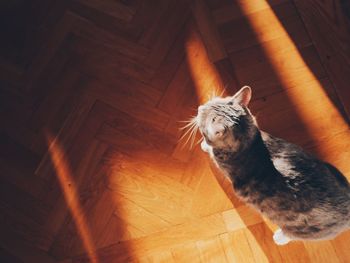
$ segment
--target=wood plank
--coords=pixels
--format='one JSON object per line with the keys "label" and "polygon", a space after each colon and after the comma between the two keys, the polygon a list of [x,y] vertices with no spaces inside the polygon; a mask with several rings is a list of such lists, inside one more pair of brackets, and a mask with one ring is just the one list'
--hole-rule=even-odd
{"label": "wood plank", "polygon": [[263,262],[261,261],[255,261],[253,253],[250,246],[246,235],[243,229],[237,231],[229,233],[225,233],[220,235],[220,239],[226,255],[227,262],[238,263],[248,263]]}
{"label": "wood plank", "polygon": [[152,50],[151,52],[144,62],[147,65],[153,66],[156,68],[158,68],[166,55],[167,55],[169,49],[172,45],[176,38],[176,36],[186,23],[188,19],[190,12],[187,1],[181,0],[176,3],[173,7],[170,13],[166,13],[166,18],[164,22],[158,25],[162,28],[155,41],[152,45]]}
{"label": "wood plank", "polygon": [[[53,86],[49,93],[38,104],[34,113],[32,114],[30,122],[31,124],[29,128],[34,130],[36,132],[32,139],[31,149],[41,155],[45,154],[48,149],[47,143],[45,139],[45,132],[49,130],[53,135],[57,135],[62,125],[77,102],[81,87],[80,83],[82,80],[80,73],[72,65],[67,62],[63,71],[58,78],[60,78]],[[75,92],[69,92],[73,88]]]}
{"label": "wood plank", "polygon": [[[287,8],[290,3],[286,3],[279,6],[281,14],[280,15],[283,26],[282,28],[280,23],[276,23],[273,10],[269,9],[265,9],[246,16],[245,18],[239,18],[231,21],[219,27],[219,31],[222,38],[223,38],[224,44],[228,52],[232,52],[254,46],[260,43],[267,42],[277,38],[291,36],[296,42],[303,43],[311,42],[305,31],[304,25],[297,14],[295,8]],[[253,19],[256,24],[259,24],[259,28],[254,28],[248,22]],[[240,34],[235,33],[240,31]],[[256,38],[258,34],[259,39]]]}
{"label": "wood plank", "polygon": [[177,104],[184,95],[184,94],[188,93],[187,89],[190,81],[190,71],[188,67],[187,61],[184,59],[181,63],[174,76],[170,83],[165,91],[163,96],[159,102],[158,107],[161,110],[169,114],[171,114],[173,110],[177,107]]}
{"label": "wood plank", "polygon": [[340,262],[340,261],[330,241],[319,241],[317,242],[306,242],[304,243],[308,254],[310,259],[315,262],[318,262],[322,263],[329,262],[335,263]]}
{"label": "wood plank", "polygon": [[[71,45],[71,47],[80,44],[76,42],[81,38],[85,40],[83,46],[82,44],[80,48],[84,47],[84,51],[98,47],[103,47],[104,50],[109,52],[111,55],[118,54],[122,54],[135,60],[140,62],[145,59],[150,51],[148,48],[133,41],[125,37],[123,37],[98,26],[94,23],[89,20],[79,16],[76,16],[74,26],[73,24],[71,29],[74,33],[73,37],[74,41]],[[123,5],[118,3],[114,2],[113,5]],[[81,52],[77,49],[78,54]]]}
{"label": "wood plank", "polygon": [[237,1],[233,2],[231,1],[219,8],[213,10],[213,16],[216,24],[219,25],[244,16],[241,10],[242,6],[243,6],[246,15],[255,13],[256,12],[261,11],[265,9],[279,5],[283,3],[289,2],[289,0],[275,0],[265,1],[261,0],[252,2],[248,1]]}
{"label": "wood plank", "polygon": [[[273,233],[269,227],[264,222],[262,223],[261,223],[249,226],[247,231],[249,231],[251,238],[250,237],[251,243],[255,245],[253,246],[258,246],[268,259],[268,262],[284,262],[278,249],[277,245],[274,243],[273,238]],[[258,254],[255,254],[256,258],[257,261],[258,258]],[[253,249],[254,252],[260,250],[255,250]]]}
{"label": "wood plank", "polygon": [[234,69],[234,67],[229,58],[225,58],[225,59],[215,62],[215,66],[222,80],[223,85],[220,89],[224,91],[223,95],[221,96],[227,96],[233,94],[239,90],[240,85]]}
{"label": "wood plank", "polygon": [[[95,102],[95,98],[88,96],[82,96],[79,102],[75,106],[66,120],[56,137],[64,147],[68,147],[74,140],[76,136],[80,129],[81,125],[83,125],[87,117]],[[35,172],[39,177],[43,178],[47,178],[52,172],[52,165],[49,152],[48,151],[42,159]]]}
{"label": "wood plank", "polygon": [[35,57],[31,62],[31,66],[26,72],[26,90],[30,91],[34,88],[36,88],[36,81],[43,73],[46,67],[49,62],[55,55],[59,51],[59,47],[66,41],[67,36],[71,30],[71,26],[75,22],[76,16],[69,12],[65,12],[62,18],[61,17],[53,30],[54,34],[51,34],[46,43],[45,42],[45,47],[39,56]]}
{"label": "wood plank", "polygon": [[[105,104],[105,108],[111,109],[114,107],[118,108],[117,113],[121,111],[146,123],[150,124],[154,127],[160,130],[165,128],[169,120],[169,115],[155,108],[140,102],[134,96],[130,96],[126,99],[124,96],[120,96],[116,94],[111,93],[110,97],[108,93],[104,93],[100,92],[100,85],[103,85],[98,81],[90,81],[85,88],[92,92],[90,94],[94,96],[99,93],[98,97],[102,100],[100,104]],[[149,118],[150,115],[153,118]]]}
{"label": "wood plank", "polygon": [[[348,165],[349,151],[349,141],[348,139],[350,135],[350,130],[346,130],[335,135],[331,138],[326,138],[318,143],[309,145],[307,149],[322,159],[325,160],[334,165],[350,180],[350,170]],[[328,140],[329,144],[326,144]]]}
{"label": "wood plank", "polygon": [[200,33],[207,51],[209,58],[211,62],[216,62],[223,59],[227,58],[227,54],[219,36],[217,29],[213,23],[213,19],[210,11],[204,0],[195,0],[193,7],[193,14]]}
{"label": "wood plank", "polygon": [[170,48],[169,51],[164,58],[159,67],[153,76],[151,82],[152,86],[159,90],[164,91],[168,86],[179,66],[185,57],[185,52],[184,47],[185,41],[187,37],[187,32],[185,29],[188,23],[185,23],[184,26],[179,33],[176,39]]}
{"label": "wood plank", "polygon": [[25,216],[17,210],[7,205],[6,202],[8,200],[1,200],[0,207],[1,214],[0,221],[1,240],[4,242],[15,243],[19,240],[27,244],[31,244],[35,248],[44,251],[48,251],[51,244],[54,238],[42,225],[29,218]]}
{"label": "wood plank", "polygon": [[[92,141],[83,159],[79,165],[74,175],[66,175],[71,180],[76,180],[70,183],[76,187],[72,191],[72,195],[76,195],[80,200],[69,200],[66,195],[58,197],[53,210],[50,214],[45,226],[51,232],[55,233],[56,237],[50,251],[56,258],[62,259],[62,255],[69,254],[77,254],[86,249],[81,241],[81,235],[76,227],[77,216],[74,215],[74,212],[81,212],[80,216],[88,228],[88,232],[92,240],[96,240],[99,234],[107,223],[114,209],[114,202],[110,201],[109,195],[104,191],[106,187],[103,181],[103,177],[104,173],[99,171],[100,163],[100,159],[104,154],[107,148],[105,144],[97,141]],[[75,208],[69,205],[69,201],[78,203],[77,211],[71,211]],[[61,189],[62,193],[66,189]]]}
{"label": "wood plank", "polygon": [[[194,194],[191,211],[198,216],[203,216],[208,215],[214,212],[225,211],[233,208],[231,201],[220,187],[214,175],[210,172],[206,172],[202,173],[198,173],[191,176],[196,176],[196,180],[198,181]],[[204,165],[202,164],[204,170],[210,170],[209,164]],[[207,197],[210,196],[210,199]]]}
{"label": "wood plank", "polygon": [[309,257],[309,255],[305,246],[302,241],[294,241],[296,242],[291,242],[284,246],[279,246],[278,249],[280,253],[282,260],[282,262],[291,262],[289,263],[298,262],[313,262],[313,259]]}
{"label": "wood plank", "polygon": [[213,262],[211,263],[218,262],[228,262],[226,258],[226,256],[220,241],[220,237],[215,237],[214,239],[210,239],[198,241],[197,240],[196,244],[200,253],[201,261],[204,262]]}
{"label": "wood plank", "polygon": [[[122,101],[129,100],[135,104],[139,101],[139,102],[151,107],[156,106],[160,99],[164,95],[161,92],[149,85],[137,80],[131,79],[121,73],[115,72],[103,72],[86,76],[87,81],[90,82],[83,88],[87,88],[86,92],[89,93],[97,99],[102,101],[107,102],[111,105],[118,105],[118,108],[131,111],[128,109],[131,107],[123,106]],[[135,98],[139,98],[136,101]]]}
{"label": "wood plank", "polygon": [[[15,238],[15,236],[12,232],[10,237],[7,233],[5,233],[9,230],[3,232],[2,228],[2,234],[0,240],[0,258],[1,262],[6,263],[25,263],[23,262],[34,263],[39,262],[56,263],[57,261],[50,255],[44,251],[38,249],[32,244],[20,239],[19,237]],[[4,252],[6,253],[4,256]]]}
{"label": "wood plank", "polygon": [[[79,1],[75,0],[70,2],[70,11],[77,16],[82,17],[91,22],[98,27],[103,29],[114,34],[122,37],[132,41],[137,41],[138,37],[142,34],[143,30],[142,26],[140,24],[134,23],[134,18],[129,22],[124,21],[115,16],[111,15],[107,13],[84,4],[83,1]],[[137,9],[137,6],[130,8],[132,9],[136,8],[136,12],[137,14],[132,17],[136,18],[140,16]],[[143,18],[140,22],[144,22]],[[134,5],[135,2],[130,5]],[[138,0],[135,4],[137,5]]]}
{"label": "wood plank", "polygon": [[[148,149],[151,151],[157,151],[161,152],[165,154],[169,154],[173,151],[175,143],[172,137],[162,133],[157,130],[152,128],[148,125],[131,117],[125,116],[125,113],[120,115],[114,115],[116,116],[111,124],[104,123],[97,132],[96,138],[112,145],[116,145],[125,149],[128,145],[125,143],[126,141],[139,146],[143,149]],[[147,133],[147,140],[145,143],[143,133]],[[120,138],[127,139],[123,143]]]}
{"label": "wood plank", "polygon": [[[286,89],[299,86],[301,81],[306,82],[310,82],[316,77],[320,79],[326,77],[325,71],[319,61],[318,56],[313,46],[302,48],[300,52],[302,55],[303,61],[297,58],[295,49],[287,49],[273,53],[273,65],[260,48],[253,49],[249,49],[240,54],[232,54],[231,60],[235,68],[237,68],[236,75],[238,80],[241,85],[249,84],[254,88],[263,90],[263,93],[257,93],[257,97],[274,93],[282,86]],[[313,75],[309,74],[309,69],[312,69]],[[258,61],[258,63],[251,63],[254,61]],[[245,63],[240,63],[243,59]],[[285,61],[289,61],[289,63],[285,63]],[[277,75],[276,70],[279,70]],[[258,51],[261,55],[257,54]]]}
{"label": "wood plank", "polygon": [[135,14],[135,10],[121,3],[116,2],[111,0],[102,2],[94,0],[88,0],[80,1],[78,0],[79,3],[86,5],[94,9],[96,9],[107,14],[111,15],[111,16],[119,19],[126,22],[130,22]]}
{"label": "wood plank", "polygon": [[138,15],[135,20],[136,23],[142,23],[148,29],[143,31],[137,42],[144,46],[152,48],[155,42],[156,43],[159,36],[162,32],[164,30],[163,26],[167,23],[169,23],[169,17],[176,7],[176,3],[172,1],[157,0],[152,2],[153,3],[141,1],[139,5]]}
{"label": "wood plank", "polygon": [[174,263],[176,262],[173,257],[172,253],[169,251],[163,251],[161,252],[155,253],[148,256],[144,258],[141,258],[137,261],[140,262],[159,263],[163,263],[168,262],[172,263],[173,261]]}
{"label": "wood plank", "polygon": [[[139,166],[143,170],[141,177],[139,171],[127,167],[127,163],[123,161],[125,169],[116,167],[109,177],[109,188],[128,199],[132,200],[140,206],[152,212],[164,220],[173,224],[178,224],[183,222],[191,215],[189,209],[190,204],[189,200],[191,197],[192,191],[183,185],[162,174],[161,170],[154,170],[154,167]],[[169,198],[169,193],[171,193],[172,198]],[[160,179],[155,180],[156,176]],[[174,211],[178,211],[175,214]]]}
{"label": "wood plank", "polygon": [[[115,205],[108,192],[102,192],[102,193],[97,200],[89,200],[83,203],[81,209],[88,228],[89,235],[94,245],[94,249],[96,249],[97,240],[105,226],[106,226],[114,210]],[[84,238],[76,227],[76,219],[69,216],[65,221],[64,225],[61,227],[61,231],[57,235],[50,249],[50,254],[59,259],[64,259],[65,257],[77,255],[83,253],[87,253],[86,247],[84,246],[83,239]],[[94,199],[91,196],[90,199]],[[118,235],[118,232],[114,233]]]}
{"label": "wood plank", "polygon": [[[1,146],[0,155],[0,174],[1,180],[5,180],[10,183],[14,185],[19,189],[23,191],[40,200],[42,197],[47,187],[46,181],[39,178],[34,175],[35,170],[40,161],[39,157],[34,153],[25,147],[21,145],[10,137],[3,133],[0,133],[0,142]],[[21,162],[21,165],[16,165]]]}
{"label": "wood plank", "polygon": [[[157,227],[160,229],[164,229],[165,221],[161,221],[160,218],[155,215],[153,215],[149,212],[137,205],[133,202],[118,195],[112,192],[109,192],[110,200],[113,202],[114,206],[112,210],[112,214],[104,228],[99,234],[96,240],[97,247],[101,248],[110,246],[114,244],[143,237],[146,236],[146,231],[153,231]],[[139,215],[145,215],[145,227],[139,224],[142,220]],[[131,250],[130,244],[126,242],[124,247],[127,251]],[[149,222],[147,218],[158,219],[153,222]],[[134,255],[137,256],[142,256],[140,255]]]}
{"label": "wood plank", "polygon": [[252,208],[246,205],[242,205],[242,206],[222,212],[223,219],[224,219],[227,231],[231,232],[246,228],[250,226],[252,226],[262,222],[263,220],[260,214]]}
{"label": "wood plank", "polygon": [[244,229],[243,232],[247,240],[248,240],[249,246],[252,251],[253,257],[256,263],[257,262],[270,262],[270,259],[275,257],[275,252],[274,255],[273,253],[274,257],[271,257],[268,250],[266,250],[266,248],[262,246],[260,242],[261,242],[260,239],[257,239],[252,232],[248,229]]}
{"label": "wood plank", "polygon": [[0,197],[2,200],[6,200],[6,206],[11,208],[17,211],[21,214],[26,218],[28,217],[35,222],[42,224],[45,222],[50,210],[50,206],[48,205],[40,199],[38,199],[23,191],[14,185],[5,181],[4,179],[0,178]]}
{"label": "wood plank", "polygon": [[325,1],[321,3],[317,1],[300,1],[296,0],[295,2],[296,6],[317,49],[323,64],[342,101],[343,105],[349,117],[350,111],[350,94],[347,86],[350,69],[350,58],[348,50],[348,45],[350,38],[348,33],[350,25],[349,23],[349,19],[346,15],[346,10],[348,7],[341,1]]}
{"label": "wood plank", "polygon": [[[327,107],[323,106],[327,103],[327,98],[324,100],[314,100],[312,95],[307,95],[304,88],[299,86],[285,91],[276,93],[256,102],[253,102],[251,107],[253,112],[257,117],[257,121],[260,125],[262,130],[266,130],[274,135],[282,137],[296,143],[304,145],[312,141],[316,142],[335,135],[348,129],[336,107]],[[304,110],[314,113],[309,116],[310,120],[306,124],[302,117],[307,118],[294,111],[296,107],[306,109]],[[316,90],[319,85],[318,81],[313,81],[306,84],[312,92],[312,89]],[[273,111],[269,111],[270,107],[264,108],[260,108],[262,104],[269,105],[273,104],[277,106]],[[298,94],[303,94],[303,100],[295,100],[295,103],[290,101],[290,98],[297,98]],[[289,121],[288,124],[283,122],[283,118],[288,117]],[[311,123],[311,119],[317,119],[323,121],[313,122]],[[330,123],[337,125],[331,126],[327,130],[326,128]],[[289,132],[287,127],[293,127],[293,131]],[[311,102],[315,107],[309,107]],[[312,134],[318,134],[317,137]]]}
{"label": "wood plank", "polygon": [[[74,44],[74,50],[81,58],[83,70],[89,75],[96,76],[101,76],[105,72],[109,74],[116,71],[126,76],[137,79],[141,81],[146,83],[150,81],[152,77],[155,72],[154,68],[151,67],[134,59],[134,58],[118,53],[118,51],[114,51],[112,54],[107,50],[109,49],[99,48],[91,42],[90,46],[84,44],[85,41],[84,38],[77,38]],[[83,45],[85,49],[82,48]]]}
{"label": "wood plank", "polygon": [[350,233],[349,231],[345,231],[347,232],[343,233],[331,241],[332,245],[334,249],[335,250],[340,262],[346,262],[350,255],[350,252],[347,245],[350,239]]}
{"label": "wood plank", "polygon": [[[216,236],[225,232],[225,227],[222,218],[220,214],[215,214],[205,217],[199,219],[191,220],[183,224],[176,225],[169,228],[156,234],[142,238],[118,243],[98,250],[98,254],[101,261],[106,262],[110,260],[118,261],[124,261],[130,259],[131,256],[120,249],[124,246],[131,246],[134,254],[154,253],[175,247],[184,243],[184,242],[193,242],[198,240]],[[84,256],[75,259],[73,262],[88,262],[88,258]]]}
{"label": "wood plank", "polygon": [[173,257],[176,262],[188,262],[199,263],[203,262],[201,260],[200,253],[197,246],[195,242],[190,242],[192,243],[187,243],[180,245],[177,246],[172,249],[172,253]]}
{"label": "wood plank", "polygon": [[215,69],[215,64],[210,61],[204,44],[202,38],[194,21],[190,21],[188,28],[189,32],[185,47],[186,51],[187,59],[189,66],[194,86],[197,96],[199,103],[203,103],[207,101],[214,93],[220,93],[224,86],[220,77],[219,72]]}
{"label": "wood plank", "polygon": [[[158,214],[148,210],[139,205],[135,200],[131,200],[115,193],[111,193],[113,197],[115,204],[115,210],[113,214],[119,218],[125,225],[125,229],[135,229],[140,230],[135,233],[131,232],[123,234],[126,236],[118,237],[116,236],[111,244],[115,243],[116,241],[133,239],[142,237],[156,233],[160,231],[163,231],[171,225],[168,221],[161,218]],[[105,229],[108,231],[108,228]]]}

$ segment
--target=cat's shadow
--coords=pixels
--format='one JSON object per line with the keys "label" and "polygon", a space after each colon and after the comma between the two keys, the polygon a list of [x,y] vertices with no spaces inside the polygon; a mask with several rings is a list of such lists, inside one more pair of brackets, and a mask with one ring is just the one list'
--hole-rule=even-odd
{"label": "cat's shadow", "polygon": [[[274,243],[273,238],[273,231],[279,228],[271,223],[266,223],[266,219],[262,219],[257,224],[251,224],[251,217],[246,214],[241,212],[247,210],[238,209],[236,208],[246,205],[245,203],[238,198],[235,194],[233,189],[232,184],[229,179],[224,176],[223,174],[210,159],[211,158],[207,157],[210,164],[211,170],[220,186],[232,203],[244,224],[246,225],[246,229],[252,234],[256,242],[265,255],[269,262],[284,262],[285,260],[284,256],[281,256],[286,254],[285,252],[292,250],[297,251],[304,251],[304,247],[303,242],[299,241],[290,242],[290,243],[284,246],[279,246]],[[299,259],[308,256],[303,253],[299,254],[294,252],[295,260],[301,260]],[[291,256],[289,252],[289,257]]]}

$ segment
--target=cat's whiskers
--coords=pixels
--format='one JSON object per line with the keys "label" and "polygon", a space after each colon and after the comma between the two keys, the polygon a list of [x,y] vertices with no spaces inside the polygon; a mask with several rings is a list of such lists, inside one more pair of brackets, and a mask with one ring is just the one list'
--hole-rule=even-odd
{"label": "cat's whiskers", "polygon": [[[187,145],[192,139],[196,129],[194,128],[193,128],[190,133],[187,139],[186,140],[186,141],[184,145]],[[191,145],[190,148],[192,148]]]}
{"label": "cat's whiskers", "polygon": [[[185,133],[188,133],[188,136],[184,144],[182,145],[185,146],[186,146],[190,140],[193,135],[194,131],[195,131],[195,127],[192,128]],[[179,139],[181,140],[186,136],[183,136]]]}
{"label": "cat's whiskers", "polygon": [[226,90],[226,88],[223,88],[220,94],[220,96],[221,98],[224,94]]}
{"label": "cat's whiskers", "polygon": [[[197,120],[196,122],[196,117],[194,117],[190,118],[188,121],[184,121],[189,123],[182,127],[181,126],[180,130],[186,130],[185,132],[180,138],[179,140],[181,140],[196,126]],[[189,129],[187,130],[185,129]]]}
{"label": "cat's whiskers", "polygon": [[179,139],[179,141],[183,140],[186,136],[192,132],[195,127],[194,124],[192,127],[191,125],[188,129],[188,130],[185,131]]}
{"label": "cat's whiskers", "polygon": [[210,101],[211,100],[211,96],[208,92],[207,94],[207,101]]}
{"label": "cat's whiskers", "polygon": [[204,140],[204,137],[202,137],[198,140],[197,141],[194,146],[198,145],[200,143]]}
{"label": "cat's whiskers", "polygon": [[192,116],[189,120],[184,121],[180,121],[178,122],[188,123],[182,127],[179,128],[180,130],[193,129],[197,122],[196,118],[197,118],[196,116]]}
{"label": "cat's whiskers", "polygon": [[191,141],[190,149],[192,149],[194,145],[194,143],[198,129],[198,127],[197,125],[194,129],[194,130]]}
{"label": "cat's whiskers", "polygon": [[184,126],[179,128],[181,130],[183,130],[193,126],[197,124],[193,123],[190,122]]}
{"label": "cat's whiskers", "polygon": [[187,123],[186,125],[180,128],[180,130],[185,130],[185,131],[179,139],[179,142],[185,138],[186,136],[187,138],[183,145],[182,145],[183,147],[187,145],[190,141],[191,142],[190,146],[191,150],[194,144],[195,138],[198,131],[197,118],[195,115],[194,117],[193,117],[187,121],[181,121]]}
{"label": "cat's whiskers", "polygon": [[216,89],[213,89],[212,92],[210,100],[211,100],[216,97]]}
{"label": "cat's whiskers", "polygon": [[178,121],[176,122],[180,123],[193,123],[195,118],[198,117],[194,115],[189,118],[191,119]]}

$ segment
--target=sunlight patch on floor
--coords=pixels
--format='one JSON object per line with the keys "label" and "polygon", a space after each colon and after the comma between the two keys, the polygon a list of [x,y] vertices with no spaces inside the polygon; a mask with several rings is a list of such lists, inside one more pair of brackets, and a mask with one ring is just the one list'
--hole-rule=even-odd
{"label": "sunlight patch on floor", "polygon": [[194,28],[190,28],[189,34],[185,45],[187,60],[193,82],[194,82],[195,88],[199,103],[202,104],[206,102],[214,96],[220,96],[225,92],[223,83],[218,73],[215,68],[215,65],[209,60],[206,49],[198,32]]}
{"label": "sunlight patch on floor", "polygon": [[[310,135],[315,141],[319,141],[320,137],[328,138],[348,129],[348,126],[336,107],[327,95],[322,85],[305,62],[301,54],[274,12],[267,1],[264,0],[254,1],[254,5],[248,1],[240,0],[238,3],[243,13],[250,24],[266,55],[266,56],[279,79],[283,87],[284,91],[289,98],[301,120]],[[321,155],[327,158],[327,151],[334,142],[328,139],[321,142],[323,143],[318,143],[317,150]],[[303,77],[299,78],[290,68],[302,70]],[[254,14],[258,10],[264,10],[265,14],[262,22],[262,17]],[[280,48],[284,50],[288,50],[288,59]],[[280,37],[269,42],[270,38],[272,33],[274,37]],[[324,121],[324,117],[328,117],[328,122],[331,118],[331,124]],[[301,86],[303,88],[301,93]]]}

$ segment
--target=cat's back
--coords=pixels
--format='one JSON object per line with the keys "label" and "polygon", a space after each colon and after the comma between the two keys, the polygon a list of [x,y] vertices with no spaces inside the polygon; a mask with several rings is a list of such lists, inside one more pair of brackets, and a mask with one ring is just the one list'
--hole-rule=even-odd
{"label": "cat's back", "polygon": [[340,207],[345,210],[350,214],[350,185],[346,178],[338,169],[331,165],[318,159],[312,155],[306,152],[300,147],[279,138],[274,137],[266,133],[262,133],[262,137],[270,155],[271,160],[276,169],[280,174],[284,183],[287,187],[290,194],[297,197],[296,202],[301,202],[306,203],[309,208],[324,206]]}
{"label": "cat's back", "polygon": [[322,183],[329,186],[331,185],[338,186],[341,188],[350,190],[350,186],[345,176],[336,168],[330,164],[322,161],[318,159],[314,156],[304,151],[301,147],[271,135],[265,132],[262,132],[262,138],[269,152],[272,161],[275,167],[287,180],[299,179],[306,182],[308,181],[313,182],[322,186]]}
{"label": "cat's back", "polygon": [[[275,137],[263,132],[262,137],[267,148],[270,154],[271,160],[276,169],[280,174],[285,185],[287,186],[281,196],[287,198],[282,202],[288,204],[288,216],[294,218],[290,223],[287,219],[287,217],[275,218],[285,230],[303,237],[320,238],[333,236],[341,230],[350,226],[350,188],[349,183],[344,175],[335,167],[318,159],[306,152],[300,147]],[[288,203],[289,198],[294,201]]]}

